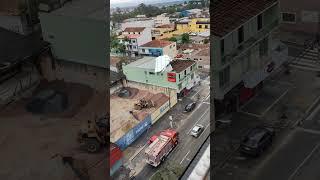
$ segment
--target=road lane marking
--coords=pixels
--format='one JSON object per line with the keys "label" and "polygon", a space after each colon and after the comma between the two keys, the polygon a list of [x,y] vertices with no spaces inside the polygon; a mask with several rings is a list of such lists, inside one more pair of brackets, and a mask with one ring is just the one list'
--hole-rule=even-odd
{"label": "road lane marking", "polygon": [[310,158],[315,151],[316,150],[317,150],[320,145],[320,144],[317,144],[309,154],[300,164],[290,176],[288,179],[289,180],[293,179],[294,177],[301,168],[307,161],[309,158],[310,160]]}
{"label": "road lane marking", "polygon": [[210,105],[210,103],[208,102],[203,102],[201,103]]}
{"label": "road lane marking", "polygon": [[139,153],[140,155],[140,153],[147,145],[146,143],[145,145],[139,148],[140,149],[136,151],[133,156],[131,156],[129,160],[131,161],[136,158]]}
{"label": "road lane marking", "polygon": [[207,109],[200,117],[196,122],[194,125],[193,123],[193,125],[189,131],[188,131],[187,135],[189,135],[189,134],[193,128],[202,118],[210,109]]}
{"label": "road lane marking", "polygon": [[182,163],[187,156],[190,152],[190,149],[183,158],[180,163],[181,165]]}
{"label": "road lane marking", "polygon": [[277,103],[281,100],[283,96],[284,96],[288,93],[289,89],[289,88],[278,98],[264,111],[261,116],[263,116]]}
{"label": "road lane marking", "polygon": [[241,110],[238,112],[245,114],[256,117],[260,118],[261,117],[263,116],[256,114],[247,112],[242,110]]}
{"label": "road lane marking", "polygon": [[309,129],[298,127],[297,129],[302,131],[314,134],[320,135],[320,131],[318,130]]}

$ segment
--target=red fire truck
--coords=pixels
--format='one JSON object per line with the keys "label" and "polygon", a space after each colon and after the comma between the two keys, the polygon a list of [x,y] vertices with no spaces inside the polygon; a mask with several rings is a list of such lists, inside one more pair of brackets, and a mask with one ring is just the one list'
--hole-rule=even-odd
{"label": "red fire truck", "polygon": [[146,158],[146,162],[151,165],[155,167],[157,167],[167,156],[173,149],[178,143],[179,137],[179,133],[176,131],[172,129],[167,129],[150,138],[149,143],[150,143],[148,147],[146,148],[145,152]]}

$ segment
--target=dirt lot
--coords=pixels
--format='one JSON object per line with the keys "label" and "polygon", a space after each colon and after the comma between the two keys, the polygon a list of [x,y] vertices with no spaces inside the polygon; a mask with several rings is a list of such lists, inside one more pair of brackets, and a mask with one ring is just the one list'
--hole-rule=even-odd
{"label": "dirt lot", "polygon": [[39,88],[48,87],[56,88],[67,93],[69,101],[69,107],[64,113],[53,115],[33,115],[25,110],[25,105],[28,99],[23,99],[9,105],[5,108],[0,110],[0,120],[1,124],[0,129],[0,155],[1,159],[0,168],[0,179],[11,180],[44,180],[74,180],[78,179],[68,164],[63,165],[61,155],[72,156],[75,160],[76,166],[83,166],[84,170],[89,172],[90,179],[98,180],[106,179],[107,167],[106,150],[100,153],[91,155],[81,150],[76,141],[76,136],[82,121],[93,118],[95,114],[100,116],[106,112],[106,102],[105,95],[94,91],[88,87],[77,84],[66,84],[62,82],[55,82],[48,84],[43,83]]}

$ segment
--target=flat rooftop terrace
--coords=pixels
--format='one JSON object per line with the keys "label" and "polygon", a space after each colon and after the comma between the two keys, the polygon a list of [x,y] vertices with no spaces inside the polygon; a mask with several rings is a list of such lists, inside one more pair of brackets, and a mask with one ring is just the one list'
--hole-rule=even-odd
{"label": "flat rooftop terrace", "polygon": [[[131,94],[127,97],[118,97],[119,90],[110,96],[110,138],[111,142],[115,142],[124,135],[131,129],[142,121],[150,114],[154,112],[166,102],[169,100],[169,97],[164,94],[160,93],[155,94],[147,91],[134,88],[126,88]],[[149,108],[144,108],[141,110],[134,110],[134,104],[140,102],[138,101],[143,98],[147,100],[152,100],[156,106]],[[129,113],[133,110],[133,114]]]}

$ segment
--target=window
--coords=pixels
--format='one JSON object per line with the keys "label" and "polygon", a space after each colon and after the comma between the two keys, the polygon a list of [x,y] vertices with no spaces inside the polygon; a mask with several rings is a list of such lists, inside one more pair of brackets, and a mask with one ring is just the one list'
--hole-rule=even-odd
{"label": "window", "polygon": [[226,85],[230,80],[230,68],[229,66],[227,67],[223,70],[219,72],[219,86],[222,87]]}
{"label": "window", "polygon": [[260,58],[267,55],[268,53],[268,37],[264,38],[261,42],[260,40],[259,47],[259,54]]}
{"label": "window", "polygon": [[225,51],[224,53],[225,49],[224,40],[223,38],[220,42],[221,54],[221,56],[225,56],[224,55]]}
{"label": "window", "polygon": [[208,25],[205,25],[205,29],[208,29]]}
{"label": "window", "polygon": [[138,34],[141,34],[139,31]]}
{"label": "window", "polygon": [[186,70],[184,70],[184,76],[186,76],[187,72],[186,74]]}
{"label": "window", "polygon": [[199,28],[202,28],[202,25],[199,25]]}
{"label": "window", "polygon": [[242,25],[238,30],[238,43],[241,44],[244,40],[244,29]]}
{"label": "window", "polygon": [[180,90],[182,86],[182,83],[178,84],[178,89]]}
{"label": "window", "polygon": [[201,69],[204,67],[200,65],[199,66],[198,64],[198,68]]}
{"label": "window", "polygon": [[180,79],[180,73],[178,76],[180,81],[181,77]]}
{"label": "window", "polygon": [[262,19],[262,14],[260,14],[259,16],[258,14],[257,21],[257,29],[258,31],[262,29],[263,22]]}
{"label": "window", "polygon": [[283,23],[284,22],[295,23],[296,21],[296,15],[293,13],[281,13]]}
{"label": "window", "polygon": [[145,53],[145,49],[142,49],[142,52]]}
{"label": "window", "polygon": [[153,72],[149,72],[150,75],[155,75],[155,73]]}
{"label": "window", "polygon": [[192,65],[190,68],[190,71],[192,71],[193,67]]}
{"label": "window", "polygon": [[191,79],[195,78],[194,77],[194,73],[191,74]]}

